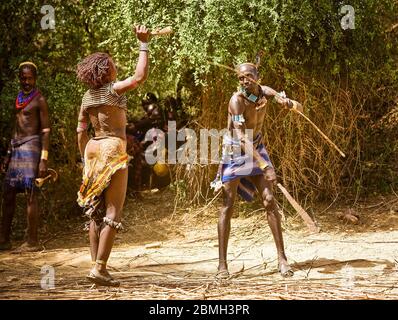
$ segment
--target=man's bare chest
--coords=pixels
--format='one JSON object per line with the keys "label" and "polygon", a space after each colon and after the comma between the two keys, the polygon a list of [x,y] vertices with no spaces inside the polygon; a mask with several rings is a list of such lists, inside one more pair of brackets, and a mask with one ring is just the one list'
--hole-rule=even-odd
{"label": "man's bare chest", "polygon": [[32,102],[22,109],[17,111],[16,116],[16,118],[19,123],[29,122],[30,121],[39,119],[39,115],[40,109],[39,105],[37,101],[32,101]]}
{"label": "man's bare chest", "polygon": [[246,128],[253,129],[255,129],[258,125],[263,123],[266,113],[266,105],[261,105],[248,101],[244,101],[245,108],[243,109],[245,110],[243,115],[244,115],[246,126]]}

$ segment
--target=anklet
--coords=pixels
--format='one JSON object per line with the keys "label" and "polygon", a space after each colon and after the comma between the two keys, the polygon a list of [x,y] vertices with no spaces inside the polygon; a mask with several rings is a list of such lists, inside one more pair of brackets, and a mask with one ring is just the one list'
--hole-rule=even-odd
{"label": "anklet", "polygon": [[105,266],[106,265],[106,261],[100,260],[96,260],[96,262],[95,260],[96,264],[104,265]]}

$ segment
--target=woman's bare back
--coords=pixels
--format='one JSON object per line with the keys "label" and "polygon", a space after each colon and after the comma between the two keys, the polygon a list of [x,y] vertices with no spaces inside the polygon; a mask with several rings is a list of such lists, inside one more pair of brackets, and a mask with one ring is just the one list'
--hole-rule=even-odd
{"label": "woman's bare back", "polygon": [[88,108],[87,112],[94,129],[96,137],[105,136],[113,136],[118,137],[124,140],[126,139],[126,111],[122,108],[115,106],[98,106],[96,107]]}

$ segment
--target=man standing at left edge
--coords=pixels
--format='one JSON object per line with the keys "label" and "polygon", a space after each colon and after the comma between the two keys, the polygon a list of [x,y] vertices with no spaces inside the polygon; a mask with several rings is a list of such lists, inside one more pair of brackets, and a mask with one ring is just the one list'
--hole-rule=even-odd
{"label": "man standing at left edge", "polygon": [[48,105],[45,98],[36,87],[37,73],[37,66],[31,62],[24,62],[19,65],[19,77],[21,88],[15,102],[15,124],[11,140],[4,165],[6,173],[3,190],[3,196],[2,215],[0,233],[0,250],[7,250],[11,249],[10,237],[12,221],[15,212],[16,198],[17,193],[21,192],[25,193],[27,204],[27,219],[26,242],[19,247],[18,251],[23,252],[31,252],[40,250],[38,239],[39,210],[38,205],[38,191],[34,182],[37,177],[44,177],[47,171],[47,165],[50,129],[48,110]]}

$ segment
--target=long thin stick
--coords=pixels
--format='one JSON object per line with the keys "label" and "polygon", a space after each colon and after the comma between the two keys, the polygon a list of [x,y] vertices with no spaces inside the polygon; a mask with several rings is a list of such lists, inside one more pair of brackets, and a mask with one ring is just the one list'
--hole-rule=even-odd
{"label": "long thin stick", "polygon": [[328,142],[339,152],[341,156],[345,158],[346,157],[345,153],[342,152],[333,141],[326,136],[327,135],[323,133],[310,119],[300,111],[296,109],[291,109],[295,112],[299,114],[307,120],[321,135],[324,139]]}
{"label": "long thin stick", "polygon": [[[342,157],[346,157],[346,156],[337,146],[331,139],[327,137],[327,135],[322,132],[311,120],[298,110],[296,109],[291,109],[298,113],[312,125],[321,135],[325,140],[329,143],[339,152]],[[237,74],[242,75],[236,70],[228,66],[214,62],[209,62],[209,63],[226,69],[232,71]],[[252,79],[247,77],[249,80],[259,85],[262,85],[256,81]],[[278,94],[276,95],[281,98],[283,98]]]}

